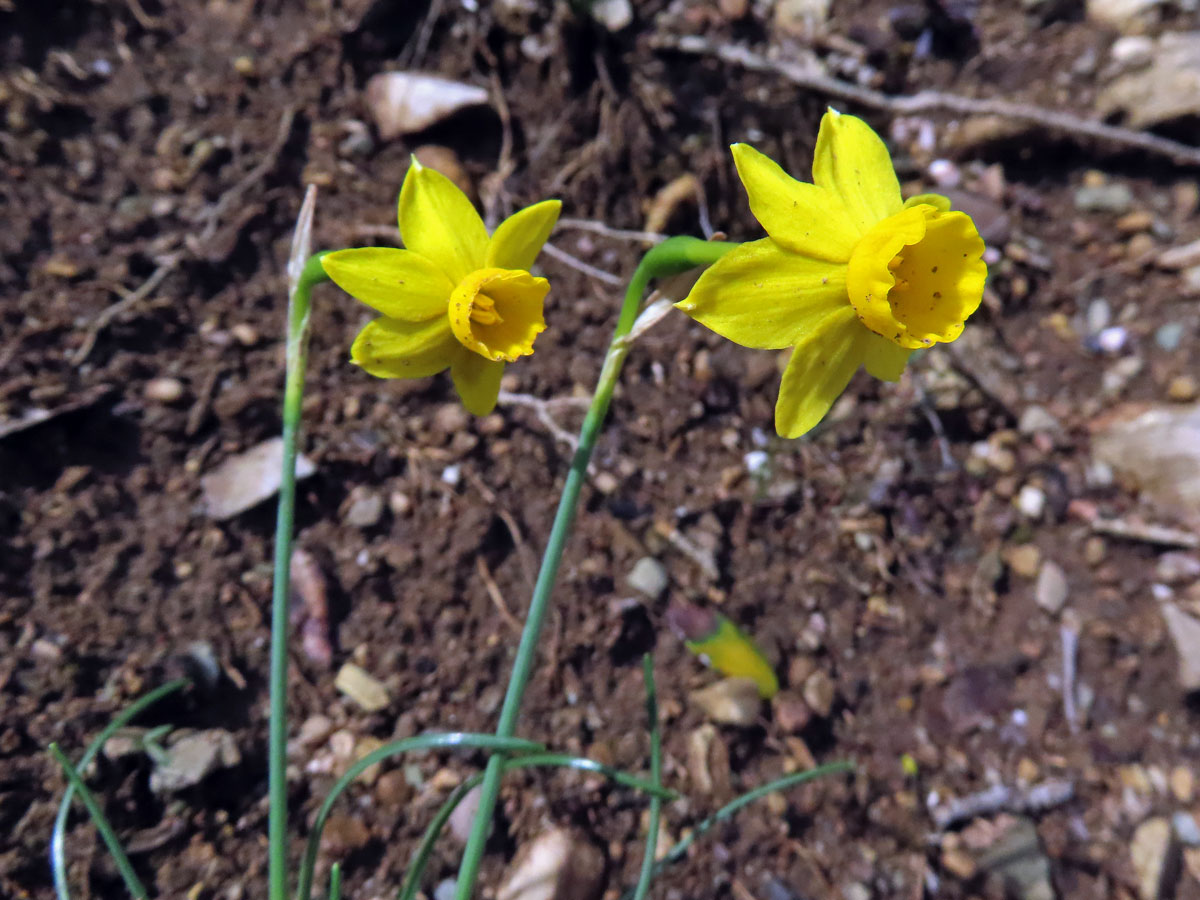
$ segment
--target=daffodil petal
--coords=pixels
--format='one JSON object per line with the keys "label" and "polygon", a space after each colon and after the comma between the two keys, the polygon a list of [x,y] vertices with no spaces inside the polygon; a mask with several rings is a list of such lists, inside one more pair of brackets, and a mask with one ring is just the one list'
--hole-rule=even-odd
{"label": "daffodil petal", "polygon": [[771,237],[741,245],[725,255],[703,273],[686,298],[677,304],[679,308],[708,328],[740,345],[762,349],[778,349],[794,345],[833,311],[846,306],[846,265],[811,258],[784,250]]}
{"label": "daffodil petal", "polygon": [[924,193],[909,197],[902,206],[906,209],[921,205],[927,205],[932,206],[940,212],[950,212],[952,205],[951,200],[943,195],[932,193]]}
{"label": "daffodil petal", "polygon": [[449,367],[460,348],[445,317],[418,323],[413,323],[384,317],[368,323],[355,340],[351,350],[352,361],[374,376],[386,378],[419,378],[439,373]]}
{"label": "daffodil petal", "polygon": [[848,307],[829,315],[796,346],[783,376],[775,411],[776,428],[781,437],[796,438],[811,430],[823,418],[840,395],[863,360],[863,348],[866,331],[856,319],[852,310]]}
{"label": "daffodil petal", "polygon": [[468,273],[482,266],[488,242],[488,236],[484,223],[466,195],[446,177],[435,170],[422,165],[414,158],[402,185],[398,207],[399,227],[405,246],[432,261],[456,284]]}
{"label": "daffodil petal", "polygon": [[439,267],[413,250],[373,247],[335,251],[322,257],[322,266],[333,282],[355,298],[390,318],[419,322],[444,314],[454,285]]}
{"label": "daffodil petal", "polygon": [[560,200],[548,200],[524,208],[501,222],[492,236],[487,246],[484,263],[484,268],[530,269],[557,222],[562,205]]}
{"label": "daffodil petal", "polygon": [[887,148],[877,134],[862,120],[830,109],[822,118],[817,141],[813,166],[814,184],[836,193],[860,233],[864,233],[876,223],[898,212],[903,207],[898,180]]}
{"label": "daffodil petal", "polygon": [[896,382],[900,380],[912,351],[876,334],[869,332],[864,339],[864,365],[869,374],[883,381]]}
{"label": "daffodil petal", "polygon": [[775,162],[749,145],[738,143],[731,148],[739,176],[747,192],[752,213],[770,236],[786,249],[819,259],[835,262],[847,262],[861,231],[846,211],[836,194],[817,185],[800,182],[790,176]]}
{"label": "daffodil petal", "polygon": [[491,361],[463,347],[457,347],[451,366],[451,374],[454,385],[466,409],[475,416],[485,416],[492,412],[496,404],[499,391],[500,382],[505,366],[504,361]]}

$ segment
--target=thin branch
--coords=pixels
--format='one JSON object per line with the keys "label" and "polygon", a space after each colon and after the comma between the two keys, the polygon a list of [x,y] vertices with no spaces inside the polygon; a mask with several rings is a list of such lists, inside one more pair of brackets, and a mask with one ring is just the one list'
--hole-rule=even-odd
{"label": "thin branch", "polygon": [[540,422],[544,425],[554,438],[566,444],[573,452],[578,449],[578,438],[560,426],[551,414],[551,409],[556,406],[572,405],[585,409],[590,401],[584,398],[559,398],[545,400],[526,394],[520,394],[501,391],[498,396],[498,402],[505,405],[525,406],[534,410]]}
{"label": "thin branch", "polygon": [[1074,796],[1075,790],[1073,782],[1059,779],[1049,779],[1027,787],[1021,787],[996,784],[982,791],[960,798],[952,799],[932,809],[931,814],[937,828],[942,831],[959,822],[1002,811],[1021,812],[1040,812],[1070,801]]}
{"label": "thin branch", "polygon": [[563,217],[558,220],[557,229],[585,231],[598,234],[616,239],[657,244],[667,239],[666,235],[644,231],[613,228],[600,221],[579,218]]}
{"label": "thin branch", "polygon": [[549,256],[597,280],[614,287],[623,287],[625,283],[622,279],[610,273],[595,267],[558,248],[551,244],[547,243],[543,246],[543,251]]}
{"label": "thin branch", "polygon": [[155,270],[140,287],[133,291],[124,293],[122,299],[104,309],[90,322],[84,341],[71,357],[72,364],[77,366],[83,363],[90,354],[102,330],[118,317],[150,295],[181,262],[181,254],[175,253],[163,258]]}
{"label": "thin branch", "polygon": [[716,43],[699,36],[664,37],[655,40],[658,49],[711,57],[750,70],[778,74],[795,84],[822,94],[899,115],[912,115],[939,111],[965,115],[988,115],[1031,123],[1047,129],[1093,139],[1117,146],[1137,149],[1166,157],[1181,165],[1200,165],[1200,148],[1147,133],[1082,118],[1073,115],[1026,104],[987,98],[974,98],[934,91],[921,91],[913,95],[890,95],[846,82],[812,70],[797,62],[771,59],[738,45]]}
{"label": "thin branch", "polygon": [[491,573],[482,555],[478,555],[475,560],[478,573],[492,602],[507,625],[519,634],[522,629],[522,624],[510,610],[497,583]]}

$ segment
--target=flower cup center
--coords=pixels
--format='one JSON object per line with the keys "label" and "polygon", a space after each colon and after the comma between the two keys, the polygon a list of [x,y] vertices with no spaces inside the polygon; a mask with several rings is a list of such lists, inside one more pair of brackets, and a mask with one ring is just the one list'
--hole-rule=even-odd
{"label": "flower cup center", "polygon": [[533,277],[528,271],[494,268],[485,268],[470,273],[460,282],[451,295],[448,312],[451,328],[456,338],[468,349],[492,361],[511,361],[532,353],[534,340],[545,328],[543,304],[550,285],[545,279]]}
{"label": "flower cup center", "polygon": [[955,340],[962,331],[965,320],[979,305],[987,270],[981,258],[984,246],[970,218],[961,212],[942,212],[924,203],[905,210],[878,223],[860,240],[850,259],[847,278],[849,300],[861,322],[871,330],[904,348],[913,349]]}

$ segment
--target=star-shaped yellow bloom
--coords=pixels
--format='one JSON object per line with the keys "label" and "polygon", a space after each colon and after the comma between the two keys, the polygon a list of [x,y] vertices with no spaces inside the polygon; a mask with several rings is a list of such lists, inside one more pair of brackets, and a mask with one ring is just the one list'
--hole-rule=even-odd
{"label": "star-shaped yellow bloom", "polygon": [[946,198],[926,194],[903,203],[896,174],[884,143],[863,120],[829,110],[822,119],[813,162],[813,184],[792,179],[772,160],[745,144],[733,144],[732,152],[753,213],[769,236],[734,249],[706,270],[679,308],[712,330],[743,346],[767,349],[795,348],[782,379],[775,415],[777,432],[783,437],[798,437],[819,423],[861,364],[876,378],[898,381],[912,350],[956,339],[981,300],[986,277],[983,242],[969,216],[951,209]]}
{"label": "star-shaped yellow bloom", "polygon": [[494,409],[505,364],[532,353],[535,337],[545,329],[543,306],[550,284],[528,271],[552,230],[562,207],[559,200],[544,201],[521,210],[502,222],[489,238],[485,225],[465,194],[442,174],[413,160],[403,184],[398,203],[399,230],[406,249],[374,247],[336,251],[323,257],[322,264],[329,278],[357,299],[383,314],[365,327],[351,347],[352,360],[372,375],[385,378],[420,378],[450,369],[452,381],[467,410],[476,415],[485,415]]}

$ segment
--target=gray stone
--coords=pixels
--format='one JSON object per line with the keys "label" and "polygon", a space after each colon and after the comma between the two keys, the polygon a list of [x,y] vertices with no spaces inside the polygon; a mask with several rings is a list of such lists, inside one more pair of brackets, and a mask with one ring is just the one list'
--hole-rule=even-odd
{"label": "gray stone", "polygon": [[1143,822],[1135,829],[1130,848],[1131,861],[1137,877],[1138,897],[1142,900],[1159,900],[1165,893],[1168,875],[1173,866],[1173,857],[1176,849],[1172,840],[1171,824],[1164,818],[1152,818]]}
{"label": "gray stone", "polygon": [[1163,33],[1156,41],[1148,66],[1118,76],[1101,91],[1096,101],[1097,110],[1104,117],[1124,112],[1129,128],[1143,129],[1172,120],[1200,114],[1200,31]]}
{"label": "gray stone", "polygon": [[218,770],[235,766],[241,762],[241,756],[234,737],[231,733],[222,729],[209,729],[181,736],[168,747],[166,758],[153,771],[150,778],[150,790],[155,793],[172,793],[197,785],[210,774]]}
{"label": "gray stone", "polygon": [[595,846],[564,829],[556,829],[540,835],[520,850],[510,866],[496,895],[497,900],[596,900],[604,889],[605,858]]}
{"label": "gray stone", "polygon": [[373,492],[360,491],[356,489],[345,514],[344,521],[349,525],[360,528],[368,528],[376,526],[382,517],[384,506],[383,498],[378,494]]}
{"label": "gray stone", "polygon": [[1178,322],[1168,322],[1159,327],[1155,333],[1155,340],[1158,346],[1162,349],[1169,352],[1177,349],[1181,342],[1183,334],[1183,325]]}
{"label": "gray stone", "polygon": [[1132,190],[1124,183],[1111,183],[1106,185],[1080,187],[1075,191],[1074,201],[1076,209],[1082,212],[1100,212],[1118,215],[1128,212],[1132,207],[1134,200]]}
{"label": "gray stone", "polygon": [[1034,405],[1026,408],[1021,415],[1018,425],[1019,431],[1024,434],[1034,434],[1039,433],[1056,434],[1062,431],[1061,423],[1042,406]]}
{"label": "gray stone", "polygon": [[[200,480],[205,510],[210,517],[219,520],[228,519],[254,506],[272,496],[279,490],[283,465],[283,441],[276,436],[238,455],[227,459]],[[297,455],[295,476],[298,481],[311,476],[316,471],[313,463],[302,455]]]}
{"label": "gray stone", "polygon": [[1200,690],[1200,620],[1189,615],[1173,603],[1162,604],[1161,611],[1176,650],[1178,658],[1177,678],[1182,688],[1188,692]]}
{"label": "gray stone", "polygon": [[629,586],[652,598],[659,598],[668,586],[669,578],[666,569],[659,561],[651,557],[643,557],[637,561],[626,579]]}
{"label": "gray stone", "polygon": [[762,699],[756,682],[748,678],[725,678],[705,688],[692,692],[690,698],[693,704],[701,710],[708,719],[719,724],[748,727],[759,722]]}
{"label": "gray stone", "polygon": [[1053,615],[1058,614],[1065,604],[1068,596],[1068,583],[1063,569],[1056,563],[1050,560],[1046,560],[1041,567],[1035,587],[1035,598],[1039,607]]}

